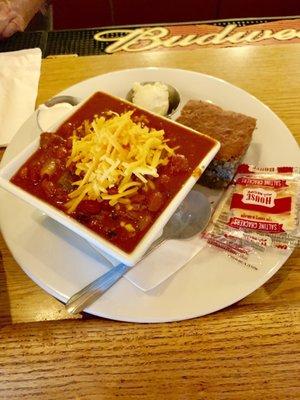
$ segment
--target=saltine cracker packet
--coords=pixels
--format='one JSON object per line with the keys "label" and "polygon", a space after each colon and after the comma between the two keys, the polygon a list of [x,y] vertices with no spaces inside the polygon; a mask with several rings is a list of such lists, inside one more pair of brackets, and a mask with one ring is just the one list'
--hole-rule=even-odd
{"label": "saltine cracker packet", "polygon": [[264,252],[268,251],[291,252],[300,242],[300,226],[299,222],[300,212],[300,167],[259,167],[243,164],[238,168],[236,176],[226,191],[213,216],[212,221],[203,235],[209,244],[220,249],[239,262],[258,270],[262,262]]}

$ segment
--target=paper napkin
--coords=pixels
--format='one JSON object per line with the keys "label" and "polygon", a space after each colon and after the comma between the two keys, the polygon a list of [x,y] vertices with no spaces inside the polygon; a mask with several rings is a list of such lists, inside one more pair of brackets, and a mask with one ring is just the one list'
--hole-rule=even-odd
{"label": "paper napkin", "polygon": [[[183,267],[197,254],[202,250],[206,243],[199,234],[190,239],[182,240],[169,240],[163,243],[154,250],[134,266],[125,274],[124,278],[141,290],[146,292],[155,288],[173,275]],[[100,255],[104,257],[111,263],[113,267],[120,263],[112,257],[99,250]],[[97,249],[92,245],[93,248]]]}
{"label": "paper napkin", "polygon": [[24,50],[4,53],[0,53],[0,147],[8,145],[12,138],[20,127],[33,112],[35,108],[35,104],[37,95],[41,64],[41,50],[38,48]]}
{"label": "paper napkin", "polygon": [[150,253],[146,258],[142,260],[127,273],[125,277],[133,284],[140,289],[144,291],[148,291],[153,289],[169,278],[187,264],[194,256],[200,252],[205,245],[205,241],[198,235],[193,238],[185,240],[171,240],[164,243],[157,249]]}

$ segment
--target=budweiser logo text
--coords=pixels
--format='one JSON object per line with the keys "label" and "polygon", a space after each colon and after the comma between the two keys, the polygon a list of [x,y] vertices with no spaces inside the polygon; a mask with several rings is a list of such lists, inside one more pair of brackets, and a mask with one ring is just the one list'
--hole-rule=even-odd
{"label": "budweiser logo text", "polygon": [[[199,46],[228,44],[253,43],[271,39],[280,41],[284,41],[292,39],[300,38],[300,32],[295,29],[283,29],[276,32],[271,29],[248,31],[235,31],[238,25],[234,24],[230,24],[220,31],[215,33],[209,33],[202,35],[191,34],[185,35],[171,35],[170,30],[166,27],[157,27],[130,29],[116,29],[99,32],[94,35],[94,40],[102,42],[114,42],[104,50],[108,53],[115,53],[120,51],[135,52],[150,50],[161,48],[170,48],[179,47],[183,48],[194,45]],[[116,34],[119,37],[111,37]]]}

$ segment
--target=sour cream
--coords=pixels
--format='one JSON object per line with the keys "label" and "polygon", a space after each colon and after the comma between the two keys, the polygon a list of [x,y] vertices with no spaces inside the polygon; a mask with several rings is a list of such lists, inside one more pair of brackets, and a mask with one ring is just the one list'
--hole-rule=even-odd
{"label": "sour cream", "polygon": [[44,131],[48,131],[51,126],[55,124],[57,122],[63,119],[64,115],[65,117],[73,107],[71,104],[67,103],[59,103],[52,106],[53,107],[48,107],[44,104],[39,107],[38,112],[38,121],[39,125],[43,132]]}
{"label": "sour cream", "polygon": [[169,95],[168,88],[166,85],[159,82],[145,84],[135,83],[133,86],[133,91],[132,102],[138,106],[142,107],[152,112],[163,116],[167,115],[169,107]]}

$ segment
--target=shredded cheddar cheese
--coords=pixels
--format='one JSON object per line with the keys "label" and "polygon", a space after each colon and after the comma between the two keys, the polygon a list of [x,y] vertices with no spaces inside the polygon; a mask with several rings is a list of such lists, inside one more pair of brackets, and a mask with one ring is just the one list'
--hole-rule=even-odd
{"label": "shredded cheddar cheese", "polygon": [[[109,118],[96,116],[90,124],[87,120],[72,136],[72,150],[67,162],[67,167],[75,163],[75,173],[79,179],[73,183],[74,189],[69,195],[70,200],[66,204],[68,213],[72,213],[83,199],[96,200],[108,200],[110,205],[114,207],[117,203],[130,204],[130,199],[138,190],[142,186],[148,183],[150,177],[158,177],[157,169],[159,165],[166,165],[175,151],[167,145],[167,141],[164,137],[164,131],[150,128],[140,122],[135,123],[132,118],[133,111],[129,111],[120,115],[112,112]],[[108,189],[114,188],[113,192]]]}

